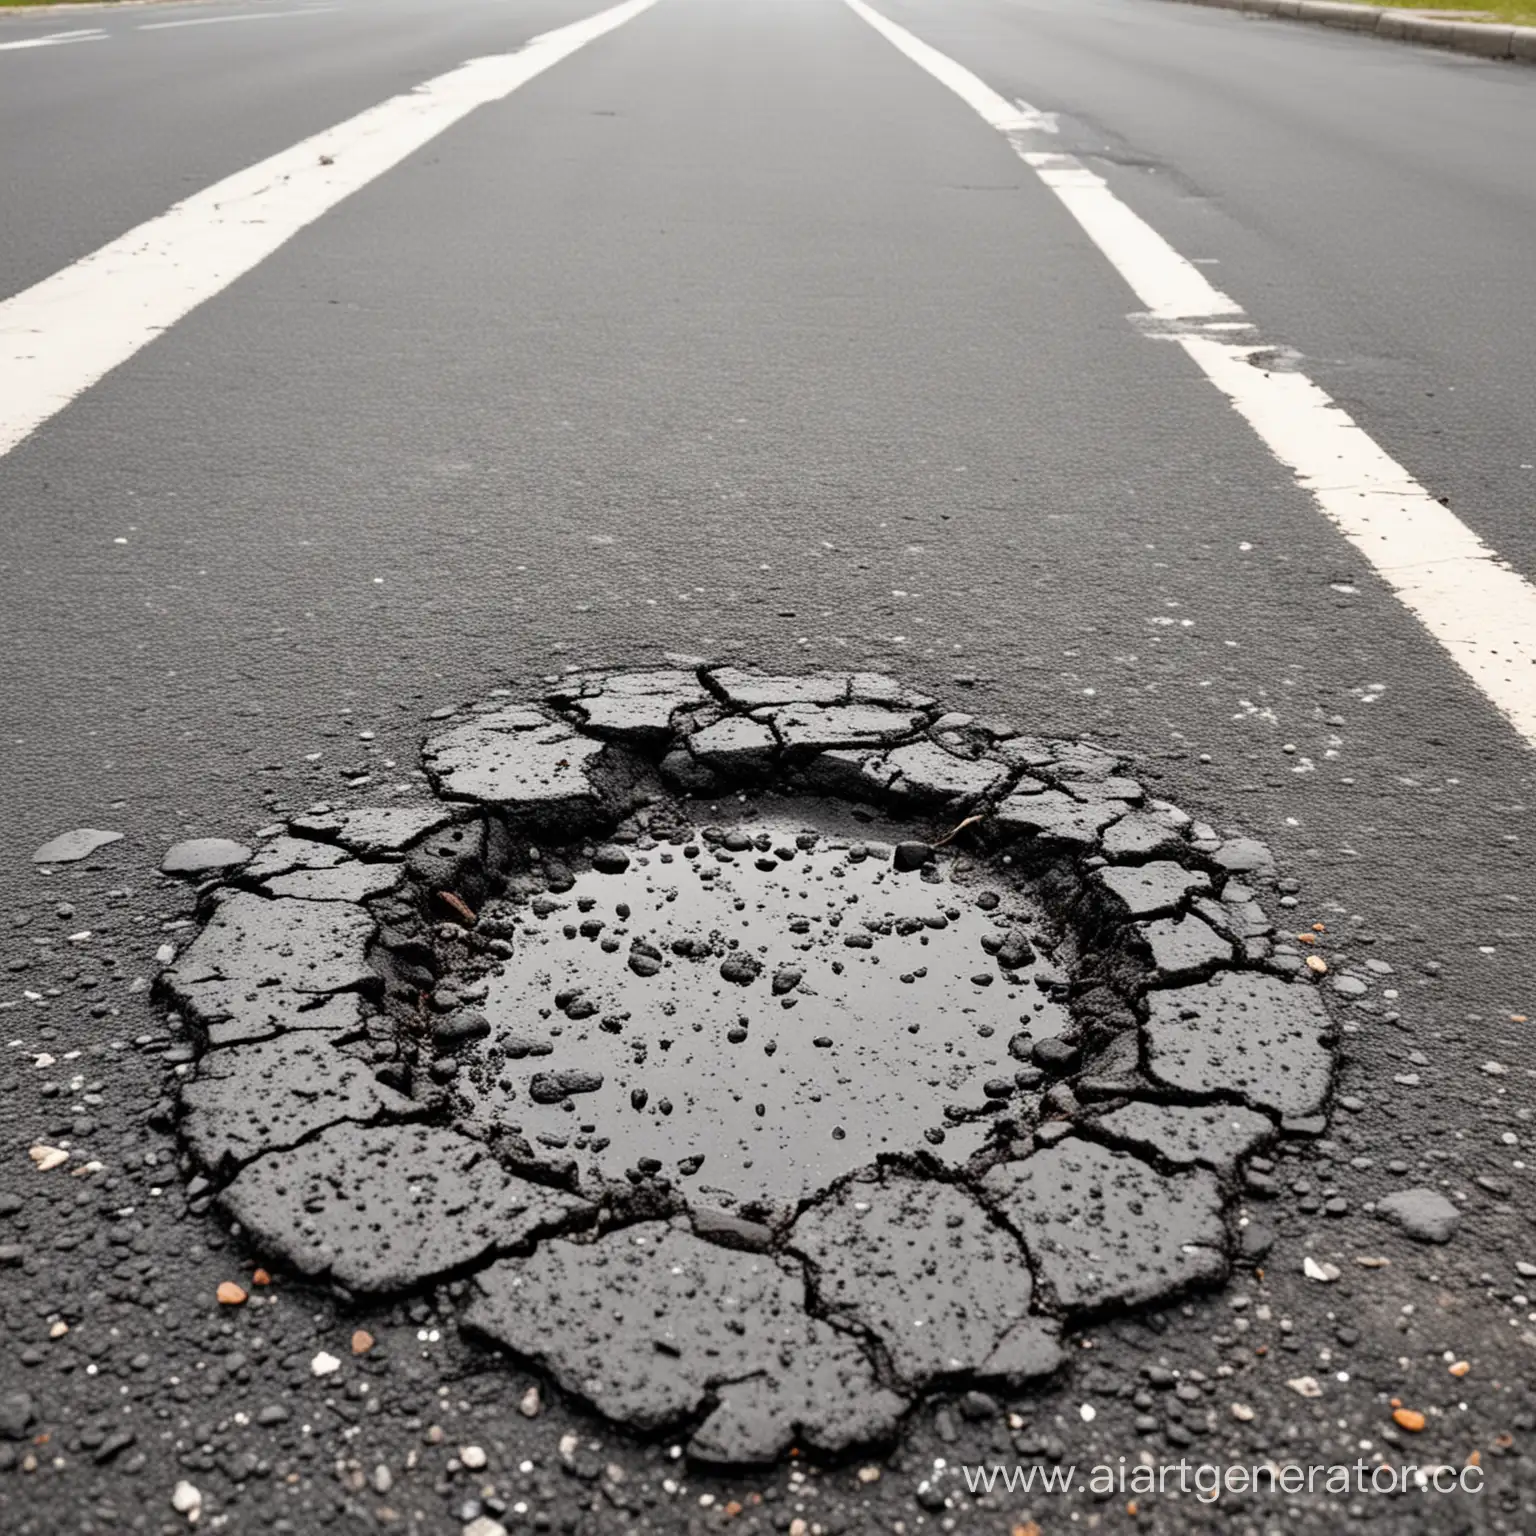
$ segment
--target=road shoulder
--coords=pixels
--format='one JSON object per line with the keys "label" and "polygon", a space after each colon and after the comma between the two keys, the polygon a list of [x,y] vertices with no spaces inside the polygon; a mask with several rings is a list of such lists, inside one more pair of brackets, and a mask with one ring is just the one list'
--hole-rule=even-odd
{"label": "road shoulder", "polygon": [[1340,27],[1384,38],[1439,47],[1486,58],[1536,63],[1536,28],[1444,19],[1406,10],[1385,9],[1374,5],[1349,3],[1345,0],[1182,0],[1191,3],[1239,11],[1247,14]]}

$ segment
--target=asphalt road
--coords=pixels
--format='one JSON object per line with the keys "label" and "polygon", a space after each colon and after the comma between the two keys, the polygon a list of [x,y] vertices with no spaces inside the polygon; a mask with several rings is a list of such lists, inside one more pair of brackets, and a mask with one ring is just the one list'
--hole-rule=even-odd
{"label": "asphalt road", "polygon": [[[482,1481],[557,1530],[791,1529],[872,1530],[1126,1529],[1520,1531],[1535,1528],[1536,1334],[1516,1263],[1536,1264],[1526,1143],[1535,1059],[1529,748],[1176,345],[1147,334],[1125,283],[1010,144],[837,0],[663,0],[373,179],[83,394],[0,460],[6,629],[3,908],[12,916],[0,1091],[0,1242],[22,1245],[0,1274],[0,1391],[31,1395],[37,1469],[0,1472],[0,1526],[15,1532],[185,1529],[168,1500],[183,1476],[205,1492],[204,1524],[237,1532],[374,1528],[458,1531]],[[1029,1426],[939,1403],[920,1411],[874,1481],[845,1468],[703,1477],[551,1397],[536,1419],[517,1412],[531,1376],[488,1367],[418,1306],[371,1322],[399,1373],[369,1395],[312,1378],[306,1361],[355,1325],[331,1297],[299,1290],[260,1322],[216,1316],[213,1288],[240,1265],[216,1218],[186,1214],[170,1136],[143,1126],[164,1068],[128,1043],[163,1027],[146,991],[130,989],[192,898],[153,874],[164,847],[187,834],[249,835],[274,812],[340,793],[343,769],[407,778],[428,712],[587,663],[653,663],[671,653],[780,667],[872,665],[967,707],[1139,753],[1174,800],[1269,844],[1302,891],[1297,916],[1393,967],[1395,1002],[1346,1038],[1330,1140],[1284,1163],[1265,1271],[1145,1322],[1107,1322],[1062,1383],[1016,1407]],[[1298,366],[1521,575],[1536,580],[1536,305],[1531,304],[1536,71],[1151,0],[886,0],[882,14],[1059,124],[1058,143],[1249,313],[1281,367]],[[187,195],[446,70],[589,14],[576,0],[78,7],[0,18],[0,298],[18,294]],[[1185,1499],[914,1501],[934,1461],[1176,1459],[1192,1441],[1208,1457],[1482,1459],[1481,1497],[1309,1496],[1217,1508]],[[1465,1208],[1449,1247],[1418,1248],[1363,1209],[1405,1179],[1444,1186]],[[99,1193],[32,1170],[26,1149],[82,1120],[117,1174]],[[85,867],[40,877],[31,850],[82,824],[127,834]],[[1256,1417],[1235,1420],[1218,1343],[1238,1292],[1253,1306],[1241,1398]],[[1181,1369],[1198,1408],[1170,1415],[1139,1373],[1154,1360]],[[565,1432],[603,1442],[591,1482],[562,1470]],[[448,1450],[492,1445],[490,1472],[443,1471]],[[81,1051],[82,1089],[33,1057]],[[1418,1436],[1392,1427],[1393,1398],[1430,1415]],[[1337,1282],[1304,1279],[1303,1254],[1339,1263]],[[102,1461],[94,1424],[137,1434]]]}

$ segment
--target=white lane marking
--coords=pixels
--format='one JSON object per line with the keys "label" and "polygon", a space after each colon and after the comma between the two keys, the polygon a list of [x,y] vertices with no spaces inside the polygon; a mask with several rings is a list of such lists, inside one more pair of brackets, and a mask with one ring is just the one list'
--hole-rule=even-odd
{"label": "white lane marking", "polygon": [[1105,256],[1124,277],[1155,319],[1212,319],[1225,315],[1242,315],[1242,308],[1219,290],[1111,192],[1105,181],[1071,155],[1030,153],[1014,147],[1061,200]]}
{"label": "white lane marking", "polygon": [[187,27],[277,19],[329,13],[341,10],[341,6],[331,5],[284,11],[266,11],[207,17],[200,17],[154,23],[139,24],[134,30],[164,30]]}
{"label": "white lane marking", "polygon": [[846,0],[852,9],[910,59],[956,93],[1000,133],[1066,207],[1159,324],[1146,328],[1177,341],[1335,525],[1487,698],[1507,717],[1529,746],[1536,747],[1536,588],[1437,500],[1371,438],[1328,394],[1299,371],[1267,371],[1254,361],[1263,348],[1245,324],[1216,318],[1244,312],[1116,197],[1101,178],[1074,156],[1049,150],[1034,108],[1008,102],[968,70],[858,0]]}
{"label": "white lane marking", "polygon": [[55,46],[79,42],[105,40],[108,35],[103,29],[77,29],[70,31],[0,43],[0,51],[10,51]]}
{"label": "white lane marking", "polygon": [[0,305],[0,457],[9,452],[44,422],[192,310],[256,266],[309,224],[483,104],[498,101],[564,58],[648,9],[655,0],[626,0],[618,6],[531,39],[517,52],[476,58],[210,186]]}

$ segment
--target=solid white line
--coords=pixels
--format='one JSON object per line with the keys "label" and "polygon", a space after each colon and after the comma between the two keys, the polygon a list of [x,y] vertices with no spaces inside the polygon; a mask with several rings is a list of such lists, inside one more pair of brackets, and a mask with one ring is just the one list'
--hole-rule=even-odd
{"label": "solid white line", "polygon": [[208,25],[277,19],[335,12],[342,7],[331,5],[284,11],[268,11],[208,17],[201,17],[155,23],[140,24],[134,30],[161,30]]}
{"label": "solid white line", "polygon": [[0,455],[6,454],[49,418],[200,304],[255,267],[303,228],[483,104],[500,100],[565,57],[645,11],[655,0],[628,1],[530,40],[517,52],[479,58],[391,99],[205,189],[0,305]]}
{"label": "solid white line", "polygon": [[77,29],[77,30],[14,41],[0,44],[0,51],[8,51],[55,46],[78,42],[105,40],[109,34],[99,29]]}
{"label": "solid white line", "polygon": [[1064,205],[1156,320],[1163,322],[1157,333],[1175,339],[1343,534],[1487,698],[1510,720],[1529,746],[1536,747],[1536,589],[1387,454],[1330,396],[1299,371],[1266,371],[1251,361],[1263,348],[1253,336],[1236,342],[1223,335],[1253,327],[1221,318],[1244,314],[1074,156],[1048,149],[1051,117],[1021,103],[1009,103],[968,70],[858,0],[846,0],[852,9],[910,59],[957,94],[1009,142]]}

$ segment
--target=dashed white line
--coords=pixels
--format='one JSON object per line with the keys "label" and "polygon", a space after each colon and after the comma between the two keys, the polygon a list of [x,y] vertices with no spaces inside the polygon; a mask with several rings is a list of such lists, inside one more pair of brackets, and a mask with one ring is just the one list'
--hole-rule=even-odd
{"label": "dashed white line", "polygon": [[139,24],[135,29],[139,31],[157,31],[189,27],[279,19],[331,13],[340,10],[340,6],[330,5],[283,11],[265,11],[216,16],[190,18],[161,22]]}
{"label": "dashed white line", "polygon": [[100,29],[78,29],[64,32],[0,43],[0,51],[13,51],[103,40],[108,37],[108,33]]}
{"label": "dashed white line", "polygon": [[517,52],[478,58],[399,95],[205,189],[0,305],[0,455],[7,453],[71,401],[195,308],[259,264],[303,228],[480,106],[499,100],[577,50],[647,10],[655,0],[628,1],[530,40]]}
{"label": "dashed white line", "polygon": [[1509,719],[1529,747],[1536,747],[1536,588],[1427,491],[1322,389],[1300,372],[1264,370],[1252,361],[1263,349],[1236,305],[1114,194],[1104,180],[1074,156],[1050,149],[1051,118],[1024,103],[1010,103],[967,69],[859,0],[846,0],[853,10],[906,56],[959,96],[1001,134],[1065,206],[1158,323],[1149,330],[1177,341],[1335,525],[1487,698]]}

